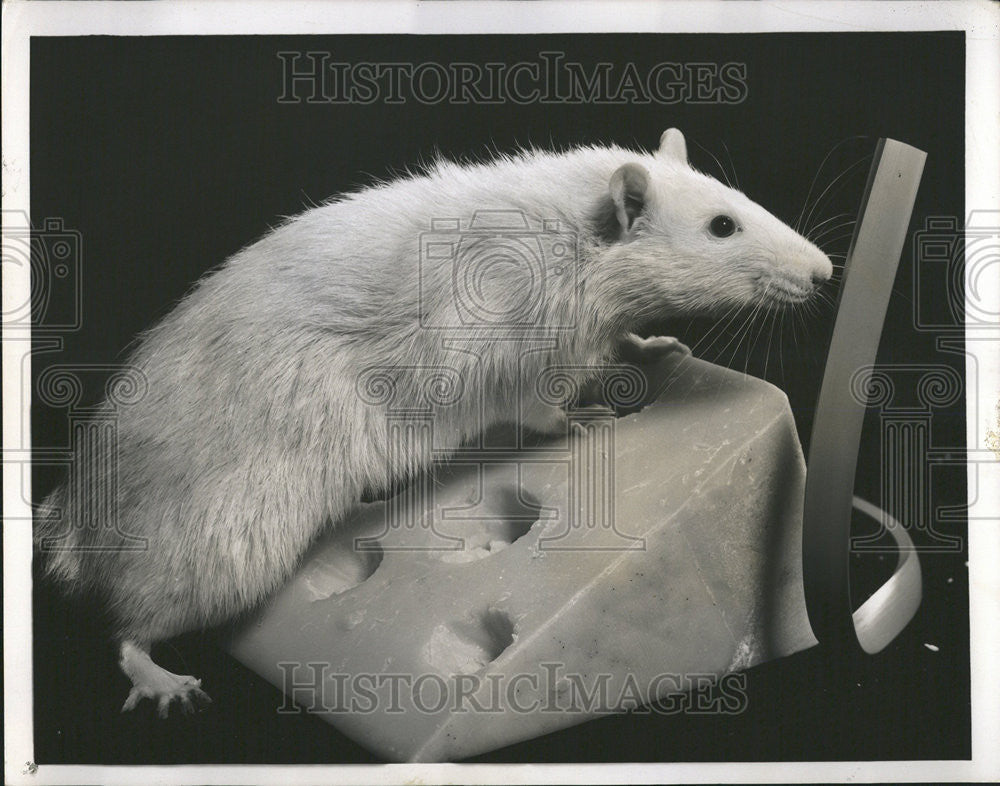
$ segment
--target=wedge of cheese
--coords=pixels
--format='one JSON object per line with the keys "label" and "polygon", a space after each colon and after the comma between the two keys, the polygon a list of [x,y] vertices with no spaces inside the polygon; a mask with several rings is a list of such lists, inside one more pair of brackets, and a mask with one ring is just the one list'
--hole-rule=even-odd
{"label": "wedge of cheese", "polygon": [[462,758],[688,690],[697,683],[814,645],[806,615],[800,565],[804,462],[785,394],[765,382],[688,357],[670,357],[643,368],[649,399],[640,410],[618,418],[591,409],[575,414],[568,435],[518,450],[465,454],[435,469],[434,481],[385,503],[366,504],[311,551],[295,577],[232,639],[231,653],[288,694],[287,710],[315,712],[362,745],[390,760],[439,761]]}

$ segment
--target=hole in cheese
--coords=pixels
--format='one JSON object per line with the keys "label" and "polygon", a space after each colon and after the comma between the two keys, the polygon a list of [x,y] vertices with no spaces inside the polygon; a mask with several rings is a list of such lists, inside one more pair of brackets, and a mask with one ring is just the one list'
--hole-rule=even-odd
{"label": "hole in cheese", "polygon": [[312,600],[320,600],[341,594],[361,584],[374,574],[383,560],[383,552],[379,544],[369,543],[364,550],[359,550],[354,547],[355,532],[350,531],[339,533],[335,540],[342,541],[334,548],[325,549],[316,553],[316,558],[307,561],[302,571],[303,584],[313,596]]}
{"label": "hole in cheese", "polygon": [[514,623],[506,612],[495,608],[488,608],[480,612],[473,614],[471,618],[441,624],[434,628],[430,638],[423,650],[424,657],[428,663],[443,674],[470,674],[481,670],[496,659],[515,641]]}
{"label": "hole in cheese", "polygon": [[542,509],[538,500],[529,493],[513,485],[504,485],[491,490],[486,494],[481,506],[477,506],[477,518],[452,520],[449,534],[453,533],[463,540],[463,548],[456,551],[440,552],[439,557],[445,563],[465,563],[480,560],[506,548],[527,534],[539,519]]}

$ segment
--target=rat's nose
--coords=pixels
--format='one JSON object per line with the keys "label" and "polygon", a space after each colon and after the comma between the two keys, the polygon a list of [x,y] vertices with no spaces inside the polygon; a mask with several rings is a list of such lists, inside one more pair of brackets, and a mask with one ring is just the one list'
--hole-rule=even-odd
{"label": "rat's nose", "polygon": [[810,277],[814,289],[818,288],[829,280],[832,274],[833,268],[831,261],[821,250],[815,248],[815,252],[812,258],[812,263],[810,271]]}

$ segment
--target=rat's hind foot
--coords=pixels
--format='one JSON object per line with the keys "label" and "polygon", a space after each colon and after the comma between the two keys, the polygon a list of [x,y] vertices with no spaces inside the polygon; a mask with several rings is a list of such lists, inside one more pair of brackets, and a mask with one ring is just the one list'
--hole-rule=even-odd
{"label": "rat's hind foot", "polygon": [[133,710],[144,697],[157,701],[159,717],[164,718],[168,716],[171,703],[176,700],[181,706],[183,712],[187,714],[195,711],[195,703],[202,705],[212,702],[210,697],[200,689],[201,681],[191,676],[178,675],[165,670],[152,661],[147,648],[141,647],[130,641],[124,641],[120,649],[120,667],[132,682],[133,686],[122,708],[122,712]]}

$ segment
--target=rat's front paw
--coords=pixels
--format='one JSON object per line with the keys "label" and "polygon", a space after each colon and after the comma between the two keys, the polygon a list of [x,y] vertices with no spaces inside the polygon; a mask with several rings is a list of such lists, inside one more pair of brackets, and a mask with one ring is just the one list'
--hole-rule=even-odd
{"label": "rat's front paw", "polygon": [[654,336],[646,338],[639,338],[638,348],[643,352],[658,355],[668,354],[673,352],[677,352],[683,355],[691,354],[691,350],[688,346],[680,342],[677,338],[668,336]]}
{"label": "rat's front paw", "polygon": [[655,336],[643,338],[633,333],[629,333],[622,337],[619,346],[619,355],[622,360],[634,362],[641,362],[675,353],[682,355],[689,355],[692,351],[675,337],[665,336]]}

